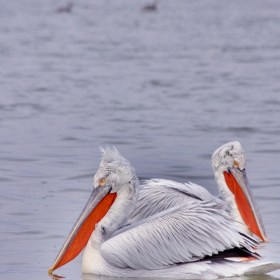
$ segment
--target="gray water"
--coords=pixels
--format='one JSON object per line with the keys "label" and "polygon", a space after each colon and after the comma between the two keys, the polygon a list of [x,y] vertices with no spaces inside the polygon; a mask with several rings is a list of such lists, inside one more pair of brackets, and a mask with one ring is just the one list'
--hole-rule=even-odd
{"label": "gray water", "polygon": [[[270,260],[280,261],[280,173],[280,2],[275,0],[259,1],[183,1],[165,0],[159,1],[157,12],[143,13],[140,8],[149,1],[109,0],[75,1],[72,13],[55,13],[56,9],[68,2],[52,0],[0,0],[0,154],[1,160],[0,187],[0,279],[49,279],[47,272],[84,205],[92,188],[92,179],[100,160],[99,146],[114,145],[134,166],[140,179],[149,178],[167,178],[183,182],[191,181],[202,185],[214,194],[218,194],[211,167],[211,154],[221,144],[238,139],[244,147],[247,157],[247,174],[265,223],[271,243],[263,245],[259,253]],[[68,279],[81,279],[81,255],[73,261],[56,272]],[[269,279],[280,278],[280,272],[274,272],[269,277],[256,276],[249,279]]]}

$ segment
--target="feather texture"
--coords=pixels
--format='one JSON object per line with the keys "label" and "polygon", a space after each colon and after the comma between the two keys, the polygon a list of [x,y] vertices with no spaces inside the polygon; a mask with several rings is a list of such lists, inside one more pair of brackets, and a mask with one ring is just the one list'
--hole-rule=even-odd
{"label": "feather texture", "polygon": [[146,269],[158,269],[175,264],[196,261],[228,249],[236,247],[240,248],[245,247],[248,251],[258,243],[246,236],[241,235],[238,228],[233,224],[231,219],[225,211],[215,210],[216,203],[215,199],[210,201],[199,201],[178,206],[157,214],[139,222],[134,225],[129,227],[126,231],[118,232],[101,246],[101,254],[107,262],[113,265],[121,268]]}
{"label": "feather texture", "polygon": [[216,201],[215,206],[214,204],[215,209],[225,209],[227,206],[225,202],[218,198],[212,195],[204,188],[196,184],[190,182],[185,184],[177,182],[171,180],[159,179],[153,179],[144,181],[140,188],[139,196],[136,207],[129,220],[126,224],[131,224],[135,222],[148,217],[165,210],[176,206],[194,202],[195,201],[214,200]]}

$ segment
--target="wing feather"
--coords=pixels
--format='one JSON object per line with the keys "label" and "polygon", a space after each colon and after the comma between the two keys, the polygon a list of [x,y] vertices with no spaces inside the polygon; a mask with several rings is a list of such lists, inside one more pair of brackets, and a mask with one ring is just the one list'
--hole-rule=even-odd
{"label": "wing feather", "polygon": [[101,253],[105,260],[115,266],[122,268],[129,267],[135,269],[158,269],[180,263],[190,262],[202,259],[206,256],[210,256],[219,252],[236,247],[240,248],[244,247],[249,250],[258,243],[252,239],[246,236],[234,225],[231,219],[225,211],[215,209],[216,201],[212,200],[210,201],[197,201],[176,207],[139,222],[135,226],[131,225],[128,230],[121,232],[102,244],[101,249]]}
{"label": "wing feather", "polygon": [[[146,180],[141,186],[137,203],[135,210],[127,224],[130,224],[153,215],[160,212],[173,207],[184,204],[199,200],[201,201],[214,199],[215,197],[210,194],[206,189],[196,184],[190,183],[181,183],[170,180],[160,179],[154,179],[150,180]],[[225,206],[225,202],[217,198],[216,197],[217,202],[215,206],[218,209],[223,209]]]}

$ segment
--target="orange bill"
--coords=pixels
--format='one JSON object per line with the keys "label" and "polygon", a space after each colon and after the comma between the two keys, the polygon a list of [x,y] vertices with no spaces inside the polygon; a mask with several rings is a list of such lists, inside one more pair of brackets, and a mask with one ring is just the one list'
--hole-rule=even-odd
{"label": "orange bill", "polygon": [[224,172],[225,181],[231,192],[234,194],[236,203],[241,216],[244,222],[251,231],[257,236],[264,241],[268,242],[268,239],[265,230],[263,222],[256,203],[254,201],[253,195],[250,188],[246,175],[245,170],[241,171],[240,169],[236,168],[230,168],[230,172]]}
{"label": "orange bill", "polygon": [[72,230],[70,234],[52,266],[48,269],[49,275],[56,269],[60,267],[74,259],[83,249],[86,245],[96,225],[106,214],[115,200],[117,195],[116,193],[109,193],[112,188],[104,187],[98,187],[91,195],[89,200],[81,214],[76,224]]}

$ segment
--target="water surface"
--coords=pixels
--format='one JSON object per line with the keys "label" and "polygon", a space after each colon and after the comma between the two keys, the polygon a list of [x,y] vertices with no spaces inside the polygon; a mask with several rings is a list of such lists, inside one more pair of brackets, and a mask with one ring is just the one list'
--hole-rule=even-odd
{"label": "water surface", "polygon": [[[0,0],[0,83],[1,87],[0,118],[0,153],[1,163],[0,184],[0,243],[0,279],[48,279],[47,270],[54,260],[66,237],[83,207],[92,188],[92,178],[100,162],[99,146],[114,145],[135,167],[139,178],[167,178],[183,182],[191,181],[203,185],[214,194],[218,194],[211,168],[211,153],[223,143],[235,140],[241,141],[247,156],[247,174],[264,220],[270,240],[259,252],[266,258],[280,261],[280,206],[280,170],[280,2],[271,0],[265,1],[159,1],[159,10],[154,13],[143,13],[140,8],[148,2],[123,0],[115,1],[76,1],[72,13],[54,13],[58,7],[67,3],[62,1],[12,0],[8,1]],[[57,271],[68,279],[81,279],[81,255],[74,261]],[[280,278],[280,272],[274,272],[273,276]],[[266,279],[255,276],[249,279]]]}

